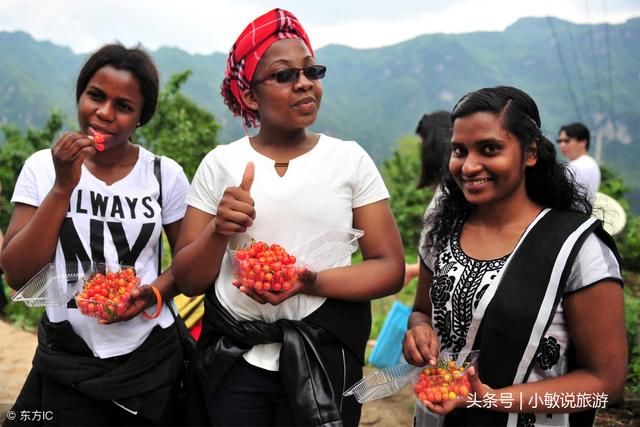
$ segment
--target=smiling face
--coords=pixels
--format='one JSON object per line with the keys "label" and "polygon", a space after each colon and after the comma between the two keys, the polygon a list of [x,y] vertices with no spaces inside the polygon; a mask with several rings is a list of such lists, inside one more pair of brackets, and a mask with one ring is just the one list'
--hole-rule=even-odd
{"label": "smiling face", "polygon": [[513,197],[526,197],[525,178],[525,168],[536,164],[535,148],[524,156],[519,141],[503,127],[501,118],[494,113],[484,112],[477,112],[468,116],[457,118],[453,124],[452,149],[449,165],[449,169],[456,183],[469,203],[477,205],[490,204],[507,200]]}
{"label": "smiling face", "polygon": [[126,143],[133,134],[139,121],[144,103],[144,99],[138,81],[130,71],[120,70],[108,65],[101,68],[92,76],[78,101],[78,121],[82,132],[92,136],[96,132],[104,134],[106,138],[104,143],[105,151]]}
{"label": "smiling face", "polygon": [[[307,128],[315,122],[319,109],[323,92],[321,80],[309,80],[303,72],[299,72],[298,77],[294,82],[280,83],[274,79],[268,79],[257,84],[250,90],[243,94],[249,107],[258,111],[262,128],[269,127],[294,130]],[[269,47],[260,61],[253,78],[254,83],[279,71],[289,68],[302,68],[315,64],[314,59],[304,42],[298,39],[284,39],[274,43]]]}

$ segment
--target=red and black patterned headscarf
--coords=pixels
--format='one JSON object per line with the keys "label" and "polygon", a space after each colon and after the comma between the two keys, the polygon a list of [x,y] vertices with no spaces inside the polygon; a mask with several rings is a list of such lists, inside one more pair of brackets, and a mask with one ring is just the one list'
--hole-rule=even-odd
{"label": "red and black patterned headscarf", "polygon": [[238,38],[229,52],[224,79],[221,88],[221,92],[225,103],[235,116],[241,116],[248,127],[256,127],[260,124],[256,111],[249,109],[242,100],[241,93],[250,87],[257,65],[268,48],[275,42],[279,40],[293,38],[302,39],[313,56],[313,51],[307,35],[297,18],[290,12],[280,9],[274,9],[255,19],[247,26]]}

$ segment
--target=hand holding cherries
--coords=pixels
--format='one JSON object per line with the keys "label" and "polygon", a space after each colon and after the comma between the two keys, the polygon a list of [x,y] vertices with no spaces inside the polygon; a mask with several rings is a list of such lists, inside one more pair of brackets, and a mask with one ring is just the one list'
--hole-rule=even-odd
{"label": "hand holding cherries", "polygon": [[441,361],[434,367],[426,367],[419,375],[418,379],[414,385],[414,390],[418,399],[423,402],[440,403],[448,400],[465,399],[471,390],[471,385],[467,373],[463,367],[456,367],[455,361]]}
{"label": "hand holding cherries", "polygon": [[90,279],[86,281],[82,290],[76,297],[76,303],[82,314],[107,321],[113,321],[118,319],[123,316],[127,310],[131,292],[135,288],[140,284],[140,280],[132,268],[124,268],[117,272],[95,273]]}
{"label": "hand holding cherries", "polygon": [[233,255],[236,266],[236,274],[232,284],[238,288],[243,287],[254,290],[260,293],[264,291],[277,293],[287,291],[292,288],[293,283],[307,275],[308,269],[296,265],[296,257],[288,253],[282,246],[275,244],[270,245],[261,241],[254,241],[247,249],[238,249]]}

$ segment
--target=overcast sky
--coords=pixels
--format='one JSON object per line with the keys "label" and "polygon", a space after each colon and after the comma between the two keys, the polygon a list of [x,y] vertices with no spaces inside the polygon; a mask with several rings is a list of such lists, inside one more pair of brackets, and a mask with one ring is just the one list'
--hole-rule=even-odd
{"label": "overcast sky", "polygon": [[640,0],[360,0],[300,0],[296,1],[224,0],[110,0],[102,1],[80,0],[0,0],[0,31],[26,31],[38,40],[47,40],[59,45],[70,47],[76,53],[90,52],[105,43],[117,40],[127,45],[139,43],[152,50],[162,46],[178,47],[190,53],[208,54],[215,51],[226,53],[235,39],[250,20],[274,7],[286,8],[296,14],[309,34],[315,48],[335,43],[361,48],[386,46],[427,33],[461,33],[477,31],[501,31],[522,16],[553,16],[579,23],[621,23],[630,18],[640,16]]}

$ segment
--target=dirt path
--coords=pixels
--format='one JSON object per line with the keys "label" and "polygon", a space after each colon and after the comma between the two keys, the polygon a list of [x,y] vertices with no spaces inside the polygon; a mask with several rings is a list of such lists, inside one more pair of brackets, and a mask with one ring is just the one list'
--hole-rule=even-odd
{"label": "dirt path", "polygon": [[[399,427],[406,426],[408,427],[413,425],[413,414],[414,396],[413,391],[409,386],[396,395],[364,404],[360,423],[360,427],[366,426],[387,427]],[[369,367],[365,367],[365,375],[375,370],[375,368]]]}
{"label": "dirt path", "polygon": [[27,376],[31,368],[33,356],[35,352],[37,341],[35,334],[21,330],[3,321],[0,321],[0,378],[2,378],[0,386],[0,419],[4,419],[5,413],[13,403],[18,395]]}

